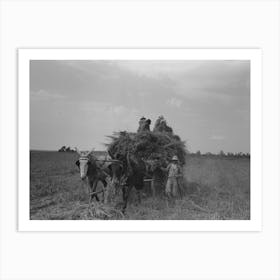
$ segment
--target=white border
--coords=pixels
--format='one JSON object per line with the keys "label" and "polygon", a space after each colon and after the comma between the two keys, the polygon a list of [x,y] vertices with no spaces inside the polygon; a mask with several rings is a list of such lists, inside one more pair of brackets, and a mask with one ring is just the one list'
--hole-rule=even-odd
{"label": "white border", "polygon": [[[18,143],[19,159],[18,164],[19,176],[18,195],[19,199],[18,212],[18,230],[21,231],[261,231],[262,227],[262,94],[261,49],[18,49],[18,83],[19,109],[18,120],[19,138]],[[50,60],[145,60],[251,60],[251,66],[251,176],[251,219],[242,221],[232,220],[208,220],[162,221],[131,221],[121,220],[115,221],[85,220],[71,221],[29,220],[29,168],[30,164],[29,147],[29,61],[34,59]]]}

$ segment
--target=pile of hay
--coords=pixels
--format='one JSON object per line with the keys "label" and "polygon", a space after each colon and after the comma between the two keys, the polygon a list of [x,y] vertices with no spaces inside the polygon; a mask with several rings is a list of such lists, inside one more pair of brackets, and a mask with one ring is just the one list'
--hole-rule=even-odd
{"label": "pile of hay", "polygon": [[185,142],[181,140],[179,136],[174,134],[172,128],[168,126],[166,121],[161,115],[156,122],[153,131],[145,130],[147,131],[141,131],[137,133],[122,131],[109,136],[110,142],[108,145],[108,153],[112,158],[120,160],[125,160],[128,153],[132,154],[154,164],[154,168],[162,166],[164,168],[174,155],[177,155],[181,164],[185,164],[185,160],[187,152]]}
{"label": "pile of hay", "polygon": [[109,204],[110,205],[102,204],[104,203],[94,202],[96,203],[92,203],[88,206],[88,210],[87,215],[89,219],[120,219],[124,218],[124,215],[120,209],[118,209],[114,206]]}

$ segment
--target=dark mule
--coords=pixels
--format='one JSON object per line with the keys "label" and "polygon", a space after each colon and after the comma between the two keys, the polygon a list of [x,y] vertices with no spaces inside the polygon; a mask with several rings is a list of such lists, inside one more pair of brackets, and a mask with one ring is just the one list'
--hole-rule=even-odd
{"label": "dark mule", "polygon": [[130,192],[134,186],[137,192],[138,200],[141,203],[141,192],[144,187],[144,179],[146,171],[146,167],[143,160],[133,155],[128,154],[127,157],[121,160],[119,159],[115,159],[121,163],[116,162],[111,164],[109,168],[111,169],[112,178],[112,182],[115,188],[121,185],[122,187],[123,200],[124,204],[122,209],[124,213],[126,211],[127,205]]}

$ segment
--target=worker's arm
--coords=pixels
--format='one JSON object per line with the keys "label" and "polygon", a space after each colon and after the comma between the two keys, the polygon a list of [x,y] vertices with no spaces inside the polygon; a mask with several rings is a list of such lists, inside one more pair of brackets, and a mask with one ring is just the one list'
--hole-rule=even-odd
{"label": "worker's arm", "polygon": [[178,173],[176,177],[182,177],[183,176],[182,167],[180,166],[178,166]]}
{"label": "worker's arm", "polygon": [[178,169],[179,173],[178,171],[178,177],[183,177],[183,169],[179,164],[179,171]]}
{"label": "worker's arm", "polygon": [[165,172],[168,172],[170,167],[170,163],[166,168],[162,167],[160,169]]}
{"label": "worker's arm", "polygon": [[182,174],[183,172],[182,173],[182,168],[179,164],[179,173]]}

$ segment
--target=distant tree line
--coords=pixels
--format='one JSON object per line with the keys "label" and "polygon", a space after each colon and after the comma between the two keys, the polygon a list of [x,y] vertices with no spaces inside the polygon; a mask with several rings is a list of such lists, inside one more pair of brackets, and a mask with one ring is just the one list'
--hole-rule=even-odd
{"label": "distant tree line", "polygon": [[211,157],[228,158],[250,158],[250,153],[241,153],[243,152],[234,153],[230,152],[226,153],[222,150],[218,153],[217,154],[209,152],[203,154],[199,150],[195,153],[190,153],[190,155],[200,157]]}
{"label": "distant tree line", "polygon": [[63,146],[57,151],[60,152],[75,152],[75,149],[73,149],[69,146],[70,147]]}

